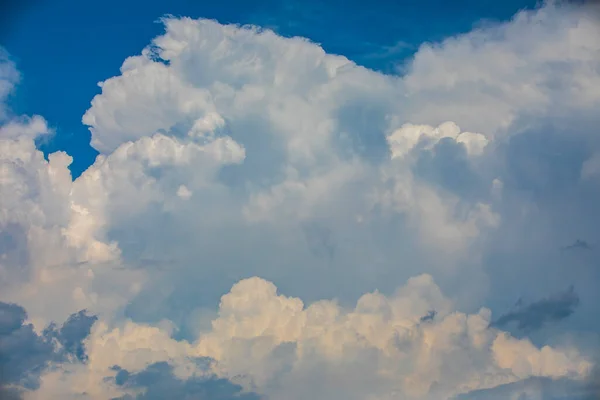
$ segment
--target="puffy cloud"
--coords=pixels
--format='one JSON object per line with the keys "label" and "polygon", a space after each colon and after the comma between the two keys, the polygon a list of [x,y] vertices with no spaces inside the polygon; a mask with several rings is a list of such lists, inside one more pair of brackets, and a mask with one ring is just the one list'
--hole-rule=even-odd
{"label": "puffy cloud", "polygon": [[[122,398],[153,398],[168,390],[180,390],[189,395],[220,389],[228,396],[240,391],[241,387],[256,394],[247,394],[248,398],[330,398],[374,399],[385,398],[450,398],[454,395],[514,382],[533,377],[570,378],[576,381],[586,378],[593,365],[573,348],[535,347],[529,340],[513,338],[504,332],[488,327],[491,316],[489,310],[483,309],[473,315],[454,311],[452,302],[445,297],[429,275],[423,275],[411,279],[393,295],[388,297],[376,292],[363,295],[352,310],[344,308],[332,300],[322,300],[305,306],[300,299],[278,294],[274,284],[259,278],[248,278],[237,283],[222,297],[217,317],[212,321],[210,329],[200,334],[194,342],[173,340],[171,325],[165,321],[156,327],[128,322],[121,327],[112,329],[103,324],[96,325],[85,342],[88,357],[84,367],[69,368],[70,388],[97,398],[121,394]],[[55,370],[43,375],[40,393],[50,393],[58,378]],[[435,316],[423,322],[423,317],[431,309],[437,310]]]}
{"label": "puffy cloud", "polygon": [[[15,302],[27,308],[33,323],[40,329],[52,321],[64,320],[72,313],[82,309],[91,309],[95,312],[112,309],[120,300],[114,297],[103,302],[93,285],[100,283],[111,293],[111,287],[118,291],[136,274],[118,269],[119,250],[116,244],[104,240],[102,229],[102,215],[90,213],[88,209],[77,203],[73,192],[74,188],[68,168],[73,158],[62,152],[50,154],[47,161],[35,147],[33,132],[40,132],[39,127],[45,127],[45,122],[39,117],[26,120],[7,124],[0,129],[0,162],[2,166],[2,201],[0,205],[0,226],[2,233],[0,264],[0,300]],[[48,129],[40,129],[43,134]]]}
{"label": "puffy cloud", "polygon": [[583,8],[564,2],[547,2],[545,6],[533,12],[521,12],[514,16],[511,22],[482,27],[464,35],[450,38],[438,44],[426,44],[421,47],[410,64],[405,80],[409,95],[412,121],[429,121],[434,124],[450,119],[468,130],[493,134],[513,131],[544,120],[552,113],[561,118],[580,110],[591,112],[600,99],[598,75],[594,72],[598,62],[597,53],[599,44],[596,39],[600,33],[597,21],[597,5],[589,4]]}
{"label": "puffy cloud", "polygon": [[[594,243],[598,237],[596,163],[600,145],[596,131],[600,98],[600,32],[589,6],[549,3],[535,10],[519,13],[513,19],[419,48],[402,77],[371,72],[302,38],[281,38],[271,31],[185,18],[164,18],[166,32],[123,64],[120,75],[106,80],[83,118],[101,155],[74,181],[67,170],[72,158],[61,151],[44,158],[34,139],[52,132],[41,116],[9,118],[0,127],[0,301],[16,303],[28,310],[30,337],[58,342],[74,356],[41,374],[39,390],[25,393],[26,398],[109,398],[127,396],[159,396],[165,390],[211,390],[215,381],[225,397],[239,389],[273,398],[439,399],[516,382],[539,382],[531,378],[582,379],[592,363],[577,350],[584,335],[598,335],[597,310],[600,276],[591,252],[560,252],[560,246],[582,236]],[[537,330],[530,338],[515,338],[489,325],[493,316],[522,294],[539,299],[570,284],[577,288],[578,308],[574,310],[573,295],[532,303],[528,308],[502,317],[534,327],[573,310],[568,323]],[[9,94],[19,74],[2,58],[0,97]],[[198,357],[212,359],[208,372],[198,365]],[[44,329],[53,321],[66,321],[64,327]],[[76,313],[85,308],[99,319]],[[563,313],[546,312],[559,304]]]}
{"label": "puffy cloud", "polygon": [[449,138],[464,145],[468,154],[480,155],[487,144],[488,140],[484,135],[470,132],[461,132],[459,127],[454,122],[446,122],[436,128],[425,125],[418,125],[406,124],[399,129],[391,133],[387,138],[393,158],[404,156],[421,142],[423,143],[421,148],[430,148],[435,144],[445,138]]}
{"label": "puffy cloud", "polygon": [[[533,376],[552,377],[585,377],[592,364],[572,350],[561,351],[546,347],[538,349],[527,340],[516,339],[494,329],[488,329],[491,313],[485,309],[470,315],[454,311],[450,300],[445,297],[429,275],[423,275],[411,279],[390,298],[376,292],[361,296],[353,310],[344,309],[334,302],[324,300],[305,306],[300,299],[278,295],[276,287],[271,283],[254,277],[236,284],[221,300],[218,318],[212,322],[212,331],[200,337],[195,347],[195,354],[216,360],[218,370],[232,378],[236,376],[251,377],[250,382],[274,398],[384,398],[448,398],[455,394],[515,381]],[[422,317],[433,308],[437,314],[425,322]],[[316,383],[300,390],[299,383],[308,381]],[[325,383],[340,382],[334,389]]]}

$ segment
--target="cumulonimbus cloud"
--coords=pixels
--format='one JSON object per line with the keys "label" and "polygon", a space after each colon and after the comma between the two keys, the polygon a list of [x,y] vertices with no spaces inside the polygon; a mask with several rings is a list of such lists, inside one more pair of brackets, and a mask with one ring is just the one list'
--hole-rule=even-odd
{"label": "cumulonimbus cloud", "polygon": [[[86,356],[53,361],[36,372],[40,388],[10,387],[26,398],[108,398],[156,393],[166,388],[199,390],[221,381],[230,395],[241,388],[249,395],[273,398],[438,399],[544,378],[582,381],[593,366],[592,340],[600,329],[590,318],[598,311],[600,271],[590,260],[555,250],[575,237],[596,238],[600,233],[596,219],[600,193],[593,167],[600,145],[596,131],[600,101],[600,29],[588,7],[551,3],[517,15],[511,20],[419,48],[403,76],[384,75],[359,66],[302,38],[283,38],[271,31],[185,18],[164,18],[166,31],[139,54],[124,61],[120,75],[106,80],[83,118],[101,155],[74,181],[67,169],[73,158],[61,151],[44,158],[33,140],[52,132],[43,118],[1,115],[0,300],[25,307],[32,334],[85,308],[96,318],[86,339],[72,351]],[[506,309],[505,303],[527,292],[538,299],[563,289],[566,283],[576,286],[580,304],[558,336],[518,340],[490,325],[492,314]],[[0,97],[11,91],[19,76],[11,63],[2,61]],[[151,388],[143,378],[160,372],[164,379]],[[56,342],[70,334],[55,330]]]}

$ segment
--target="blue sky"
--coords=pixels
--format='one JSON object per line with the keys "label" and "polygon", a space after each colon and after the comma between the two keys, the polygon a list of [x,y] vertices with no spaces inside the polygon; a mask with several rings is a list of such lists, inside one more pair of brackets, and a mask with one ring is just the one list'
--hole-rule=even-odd
{"label": "blue sky", "polygon": [[163,31],[163,27],[155,22],[165,14],[215,19],[223,23],[254,24],[272,29],[285,36],[303,36],[321,44],[327,52],[346,56],[361,65],[394,74],[397,65],[415,52],[420,44],[467,31],[486,20],[507,20],[520,9],[533,7],[537,2],[530,0],[462,0],[458,3],[439,0],[415,1],[371,1],[367,9],[362,1],[235,1],[209,2],[188,0],[129,2],[110,0],[99,2],[81,2],[69,0],[26,2],[8,13],[0,32],[0,42],[11,54],[23,76],[18,90],[10,101],[15,113],[44,115],[57,133],[50,143],[40,144],[45,153],[64,149],[75,158],[71,168],[76,177],[95,160],[96,153],[89,145],[89,131],[80,121],[93,96],[99,93],[97,83],[118,73],[122,61],[128,56],[139,53],[151,39]]}
{"label": "blue sky", "polygon": [[20,399],[150,399],[179,398],[301,400],[489,400],[498,398],[591,400],[600,392],[600,212],[600,23],[600,5],[592,2],[549,1],[539,4],[511,1],[331,2],[192,3],[38,1],[8,10],[0,27],[0,397]]}

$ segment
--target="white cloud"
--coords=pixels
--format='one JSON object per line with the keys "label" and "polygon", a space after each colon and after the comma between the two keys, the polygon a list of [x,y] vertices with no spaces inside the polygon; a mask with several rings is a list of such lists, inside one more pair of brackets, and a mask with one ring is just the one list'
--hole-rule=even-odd
{"label": "white cloud", "polygon": [[[280,295],[272,283],[255,277],[238,282],[222,297],[217,318],[212,321],[212,328],[193,343],[171,339],[169,326],[155,327],[128,322],[111,330],[103,323],[97,324],[85,344],[89,359],[84,370],[78,366],[70,367],[75,390],[92,394],[119,390],[106,382],[105,376],[115,376],[110,367],[117,365],[131,372],[141,371],[153,363],[167,361],[175,366],[174,372],[181,380],[208,373],[193,362],[194,357],[209,357],[214,360],[212,372],[241,384],[251,390],[275,398],[340,398],[365,399],[385,398],[393,393],[396,399],[448,398],[477,389],[484,389],[533,377],[568,377],[582,380],[589,372],[592,364],[574,349],[537,348],[526,339],[518,340],[489,327],[491,314],[486,308],[470,315],[454,311],[452,302],[443,295],[430,276],[423,275],[411,279],[390,298],[376,292],[363,295],[353,309],[344,309],[333,300],[323,300],[305,306],[300,299]],[[60,377],[50,371],[42,380],[42,392]],[[432,320],[422,319],[432,310],[438,311]]]}
{"label": "white cloud", "polygon": [[432,147],[443,138],[449,138],[463,144],[469,154],[477,155],[481,155],[488,142],[487,138],[481,134],[469,132],[460,132],[460,128],[454,122],[446,122],[436,128],[425,125],[419,125],[405,124],[399,129],[391,133],[387,138],[393,158],[406,156],[421,141],[426,141],[424,148],[430,149]]}
{"label": "white cloud", "polygon": [[[539,350],[525,340],[516,340],[489,328],[490,314],[485,308],[472,315],[454,312],[450,301],[444,297],[429,275],[423,275],[411,279],[390,298],[376,292],[362,296],[353,310],[345,310],[332,301],[320,301],[305,307],[300,299],[278,295],[274,285],[256,277],[239,282],[221,300],[218,319],[213,322],[213,330],[199,339],[196,349],[199,355],[212,357],[229,377],[242,376],[251,377],[255,385],[276,398],[324,398],[330,389],[317,387],[296,393],[298,382],[308,378],[305,374],[313,374],[318,381],[343,379],[344,387],[336,387],[336,398],[375,398],[394,392],[400,398],[447,398],[454,394],[514,381],[532,376],[581,377],[588,372],[590,365],[582,356],[554,350],[548,347]],[[421,318],[432,310],[438,311],[433,321],[422,322]]]}
{"label": "white cloud", "polygon": [[8,97],[14,89],[20,78],[19,73],[15,67],[14,63],[10,59],[8,53],[2,48],[0,48],[0,122],[5,122],[8,116],[8,110],[6,106],[6,101]]}
{"label": "white cloud", "polygon": [[[588,322],[600,297],[593,260],[555,252],[578,236],[593,242],[600,234],[596,220],[599,193],[593,185],[600,145],[595,130],[600,94],[599,30],[586,6],[548,4],[538,10],[520,13],[511,21],[421,47],[403,77],[384,75],[362,68],[301,38],[281,38],[272,32],[185,18],[165,20],[166,32],[140,54],[125,60],[119,76],[107,79],[83,119],[101,156],[74,182],[68,172],[71,156],[58,152],[45,159],[33,140],[51,131],[42,117],[13,118],[0,127],[1,192],[0,213],[0,300],[21,303],[38,329],[85,307],[100,318],[87,342],[88,362],[61,366],[44,374],[41,389],[31,396],[86,393],[93,398],[108,398],[128,390],[103,378],[115,377],[114,364],[135,374],[160,361],[172,363],[179,379],[203,373],[192,358],[205,355],[215,360],[213,372],[277,399],[303,398],[308,387],[312,398],[441,398],[536,377],[582,378],[591,363],[557,336],[600,331],[598,323]],[[489,328],[491,309],[500,315],[524,292],[541,299],[567,282],[575,287],[582,302],[567,324],[528,339]],[[215,318],[208,317],[222,294],[228,289]],[[420,320],[435,309],[435,319]]]}
{"label": "white cloud", "polygon": [[425,44],[419,49],[411,63],[405,82],[409,94],[410,118],[413,122],[436,124],[451,119],[465,129],[495,134],[509,129],[515,131],[514,123],[525,117],[540,119],[554,113],[564,116],[582,108],[590,112],[600,102],[599,79],[597,72],[599,43],[596,39],[600,34],[595,6],[581,7],[559,2],[549,2],[538,11],[518,13],[511,22],[478,29],[464,35],[450,38],[439,44]]}
{"label": "white cloud", "polygon": [[177,196],[178,196],[183,199],[188,199],[192,196],[192,192],[184,185],[180,185],[180,186],[177,191]]}

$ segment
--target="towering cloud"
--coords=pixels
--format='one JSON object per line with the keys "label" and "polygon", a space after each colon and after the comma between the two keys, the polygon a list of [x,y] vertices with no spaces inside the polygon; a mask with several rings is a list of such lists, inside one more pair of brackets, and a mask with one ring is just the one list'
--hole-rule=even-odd
{"label": "towering cloud", "polygon": [[[516,15],[512,20],[421,47],[400,77],[373,72],[301,38],[283,38],[268,30],[186,18],[164,18],[165,32],[138,55],[125,59],[119,75],[106,80],[83,118],[101,155],[74,181],[68,170],[72,157],[59,151],[44,158],[34,141],[53,132],[41,116],[13,117],[6,106],[0,108],[0,296],[0,344],[31,352],[5,371],[2,391],[32,399],[65,398],[162,398],[165,392],[214,398],[329,399],[447,399],[457,396],[476,397],[537,386],[541,397],[555,386],[587,389],[597,352],[600,271],[590,252],[560,251],[576,237],[597,242],[600,194],[595,167],[600,149],[596,126],[600,123],[600,29],[592,6],[553,3]],[[2,56],[0,95],[4,100],[19,77],[6,56]],[[516,338],[504,331],[509,321],[537,330],[532,338]],[[503,316],[511,301],[523,295],[545,299]],[[568,315],[570,321],[546,331],[544,323]],[[550,298],[570,284],[578,290]]]}

